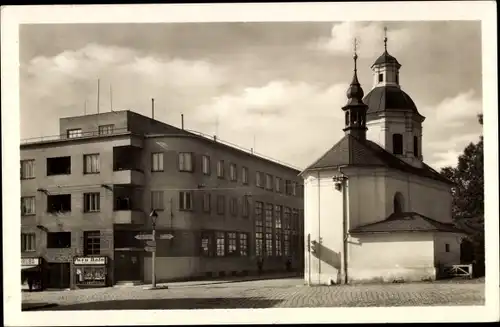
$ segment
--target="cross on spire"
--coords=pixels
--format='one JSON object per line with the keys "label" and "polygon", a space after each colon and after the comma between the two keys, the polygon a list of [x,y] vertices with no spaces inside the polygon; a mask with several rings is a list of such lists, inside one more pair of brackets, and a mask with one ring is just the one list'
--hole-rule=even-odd
{"label": "cross on spire", "polygon": [[384,46],[386,52],[387,50],[387,40],[388,42],[387,33],[387,28],[385,25],[384,30]]}
{"label": "cross on spire", "polygon": [[353,54],[354,62],[354,69],[356,72],[357,68],[357,58],[358,60],[357,50],[359,43],[358,39],[356,38],[354,38],[353,44],[354,56]]}

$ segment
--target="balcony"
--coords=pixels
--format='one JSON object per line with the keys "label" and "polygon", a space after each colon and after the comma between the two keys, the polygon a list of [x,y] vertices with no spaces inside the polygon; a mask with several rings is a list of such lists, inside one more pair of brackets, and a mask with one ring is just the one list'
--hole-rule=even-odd
{"label": "balcony", "polygon": [[113,220],[114,224],[144,224],[145,214],[144,212],[137,210],[115,210],[113,213]]}
{"label": "balcony", "polygon": [[140,171],[131,169],[123,169],[121,170],[115,170],[113,173],[113,184],[124,184],[137,185],[141,186],[144,185],[144,173]]}

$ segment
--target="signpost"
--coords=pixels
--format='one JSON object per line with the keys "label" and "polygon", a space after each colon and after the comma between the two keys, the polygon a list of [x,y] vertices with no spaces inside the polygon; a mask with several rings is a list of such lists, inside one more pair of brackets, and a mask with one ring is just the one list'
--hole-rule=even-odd
{"label": "signpost", "polygon": [[154,240],[154,238],[152,234],[139,234],[134,237],[138,240]]}
{"label": "signpost", "polygon": [[156,252],[156,247],[150,246],[146,246],[145,249],[146,252],[154,252],[152,253]]}
{"label": "signpost", "polygon": [[146,240],[146,245],[152,247],[156,247],[156,241],[154,240],[148,240],[147,242]]}
{"label": "signpost", "polygon": [[159,234],[159,239],[165,239],[169,240],[175,237],[171,234],[161,234],[160,236]]}

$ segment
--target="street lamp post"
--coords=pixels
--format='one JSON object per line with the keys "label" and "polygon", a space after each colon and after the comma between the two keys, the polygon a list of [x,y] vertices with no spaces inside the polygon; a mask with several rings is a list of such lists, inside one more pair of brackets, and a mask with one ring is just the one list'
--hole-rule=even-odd
{"label": "street lamp post", "polygon": [[155,244],[154,249],[152,252],[152,288],[156,288],[156,274],[155,270],[156,252],[156,221],[158,217],[158,216],[157,212],[153,209],[150,214],[150,216],[152,224],[152,237],[153,241]]}

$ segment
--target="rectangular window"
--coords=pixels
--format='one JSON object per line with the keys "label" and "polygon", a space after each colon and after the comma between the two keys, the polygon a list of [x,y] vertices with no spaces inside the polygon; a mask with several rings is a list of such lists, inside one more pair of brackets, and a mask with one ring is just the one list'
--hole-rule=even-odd
{"label": "rectangular window", "polygon": [[291,226],[291,208],[287,207],[284,208],[283,224],[284,229],[289,230],[290,230]]}
{"label": "rectangular window", "polygon": [[72,211],[71,210],[71,195],[69,194],[60,194],[58,195],[48,195],[47,198],[47,212],[52,213],[62,212],[60,213]]}
{"label": "rectangular window", "polygon": [[266,256],[270,257],[273,256],[273,244],[272,233],[266,233],[266,240],[265,244],[266,244],[265,248],[266,252]]}
{"label": "rectangular window", "polygon": [[237,173],[236,164],[230,164],[229,168],[230,178],[231,181],[237,181]]}
{"label": "rectangular window", "polygon": [[223,160],[219,160],[217,164],[217,177],[220,178],[224,178],[225,176],[224,166],[224,162]]}
{"label": "rectangular window", "polygon": [[239,248],[240,256],[248,256],[248,235],[245,233],[239,233]]}
{"label": "rectangular window", "polygon": [[248,184],[248,168],[246,167],[242,167],[242,183],[244,184]]}
{"label": "rectangular window", "polygon": [[67,132],[67,138],[75,138],[82,137],[82,130],[80,129],[68,129]]}
{"label": "rectangular window", "polygon": [[225,254],[225,233],[223,232],[216,232],[216,255],[219,256],[224,256]]}
{"label": "rectangular window", "polygon": [[256,186],[259,187],[263,187],[262,174],[261,172],[256,172],[255,179],[256,177]]}
{"label": "rectangular window", "polygon": [[101,135],[108,135],[113,134],[114,126],[113,124],[109,124],[107,125],[102,125],[98,127],[98,134]]}
{"label": "rectangular window", "polygon": [[71,232],[48,232],[47,235],[47,248],[70,248],[71,246]]}
{"label": "rectangular window", "polygon": [[285,180],[285,194],[287,195],[291,195],[291,183],[293,183],[289,180]]}
{"label": "rectangular window", "polygon": [[291,182],[291,194],[292,196],[296,196],[297,194],[297,183],[295,182]]}
{"label": "rectangular window", "polygon": [[21,163],[21,179],[30,179],[35,178],[35,160],[22,160]]}
{"label": "rectangular window", "polygon": [[84,254],[85,256],[92,255],[98,255],[101,253],[100,249],[101,243],[101,239],[100,232],[98,231],[85,231],[84,234]]}
{"label": "rectangular window", "polygon": [[202,170],[204,175],[210,175],[211,171],[210,166],[210,157],[205,155],[203,155],[202,158]]}
{"label": "rectangular window", "polygon": [[151,209],[154,210],[160,211],[164,210],[164,192],[162,191],[151,191]]}
{"label": "rectangular window", "polygon": [[287,207],[284,208],[283,222],[283,226],[284,244],[284,255],[289,257],[290,253],[290,239],[291,219],[291,208]]}
{"label": "rectangular window", "polygon": [[151,166],[151,171],[154,172],[159,172],[164,171],[164,157],[162,152],[157,152],[159,153],[152,153],[151,158],[152,165]]}
{"label": "rectangular window", "polygon": [[233,232],[228,232],[227,235],[227,255],[229,256],[233,255],[237,255],[237,233]]}
{"label": "rectangular window", "polygon": [[263,256],[264,252],[263,229],[263,202],[257,201],[255,203],[255,240],[256,244],[255,251],[256,256]]}
{"label": "rectangular window", "polygon": [[284,254],[285,256],[289,256],[290,254],[290,236],[289,231],[285,230],[284,231],[283,233],[284,237]]}
{"label": "rectangular window", "polygon": [[273,176],[269,174],[266,174],[266,189],[268,190],[272,190],[273,188]]}
{"label": "rectangular window", "polygon": [[445,252],[450,252],[450,244],[445,244]]}
{"label": "rectangular window", "polygon": [[244,195],[242,199],[242,216],[245,217],[249,217],[250,207],[250,202],[249,197],[248,195]]}
{"label": "rectangular window", "polygon": [[84,212],[96,212],[100,211],[100,193],[85,193],[84,196]]}
{"label": "rectangular window", "polygon": [[275,220],[274,222],[275,226],[275,252],[276,256],[282,256],[282,223],[283,207],[280,205],[276,205],[274,214]]}
{"label": "rectangular window", "polygon": [[70,156],[67,156],[63,157],[47,158],[47,176],[70,174],[71,174],[71,158]]}
{"label": "rectangular window", "polygon": [[193,197],[191,192],[179,192],[179,209],[188,211],[193,210]]}
{"label": "rectangular window", "polygon": [[282,223],[283,207],[280,205],[276,205],[275,208],[275,228],[282,228]]}
{"label": "rectangular window", "polygon": [[188,152],[183,152],[185,153],[179,153],[179,171],[184,172],[193,172],[193,159],[192,161],[193,154]]}
{"label": "rectangular window", "polygon": [[87,174],[99,173],[100,171],[100,159],[99,154],[87,154],[89,155],[84,155],[84,173]]}
{"label": "rectangular window", "polygon": [[218,195],[217,198],[217,214],[222,215],[226,214],[225,213],[225,196],[223,195]]}
{"label": "rectangular window", "polygon": [[277,193],[281,193],[282,191],[282,179],[279,177],[275,177],[275,190]]}
{"label": "rectangular window", "polygon": [[31,252],[36,251],[36,237],[35,233],[22,233],[21,236],[21,251],[24,252]]}
{"label": "rectangular window", "polygon": [[33,196],[31,197],[22,197],[21,200],[21,215],[25,215],[23,216],[29,215],[33,215],[36,213],[35,208],[35,197]]}
{"label": "rectangular window", "polygon": [[214,255],[214,250],[213,252],[214,244],[214,233],[210,231],[203,231],[201,234],[201,255],[204,256],[210,257]]}
{"label": "rectangular window", "polygon": [[236,217],[238,212],[238,207],[237,198],[231,198],[230,203],[230,211],[231,215]]}
{"label": "rectangular window", "polygon": [[276,234],[275,243],[275,248],[276,256],[282,256],[282,242],[281,233],[281,229],[276,229],[276,231],[275,236]]}
{"label": "rectangular window", "polygon": [[383,82],[383,75],[384,74],[380,73],[378,75],[378,82]]}
{"label": "rectangular window", "polygon": [[271,204],[266,204],[265,211],[265,243],[266,255],[269,256],[273,256],[273,240],[272,236],[273,228],[273,205]]}
{"label": "rectangular window", "polygon": [[203,196],[203,211],[209,213],[211,210],[211,194],[207,193],[204,193]]}

